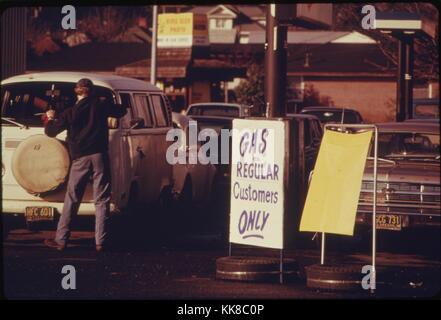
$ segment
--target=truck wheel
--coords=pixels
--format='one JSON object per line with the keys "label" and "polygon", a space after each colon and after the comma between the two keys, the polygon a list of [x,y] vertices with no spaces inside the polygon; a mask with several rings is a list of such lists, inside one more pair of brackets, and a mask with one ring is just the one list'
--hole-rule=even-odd
{"label": "truck wheel", "polygon": [[330,290],[339,290],[343,291],[358,290],[362,289],[361,282],[364,275],[362,272],[362,265],[327,264],[322,265],[320,264],[316,264],[305,267],[307,282],[307,287],[315,289]]}
{"label": "truck wheel", "polygon": [[160,209],[166,212],[170,212],[173,208],[173,197],[172,188],[171,186],[167,186],[166,188],[165,186],[161,192],[159,199],[159,203]]}
{"label": "truck wheel", "polygon": [[57,189],[64,184],[67,179],[70,165],[70,159],[69,154],[64,142],[54,138],[50,138],[44,135],[35,135],[26,139],[20,143],[14,152],[12,159],[12,172],[19,185],[29,193],[36,195],[43,194]]}
{"label": "truck wheel", "polygon": [[[280,271],[280,263],[279,259],[266,257],[230,256],[228,257],[221,257],[216,260],[216,278],[224,280],[255,281],[279,281]],[[284,259],[283,266],[284,276],[284,280],[291,280],[297,277],[298,273],[298,266],[295,260],[291,259]]]}
{"label": "truck wheel", "polygon": [[138,201],[138,187],[136,183],[132,183],[131,187],[130,188],[129,197],[125,211],[128,215],[139,215],[139,211],[140,207]]}
{"label": "truck wheel", "polygon": [[2,235],[2,240],[5,241],[6,241],[8,236],[9,232],[11,229],[10,225],[5,221],[2,221],[3,226]]}
{"label": "truck wheel", "polygon": [[187,176],[185,180],[183,188],[181,194],[180,194],[178,199],[179,203],[180,203],[186,207],[188,207],[192,202],[193,194],[192,185],[192,181],[190,177],[191,176]]}

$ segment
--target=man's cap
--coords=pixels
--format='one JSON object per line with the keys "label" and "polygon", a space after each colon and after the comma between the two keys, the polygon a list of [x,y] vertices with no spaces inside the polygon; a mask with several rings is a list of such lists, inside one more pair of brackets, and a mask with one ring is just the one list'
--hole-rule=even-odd
{"label": "man's cap", "polygon": [[83,78],[81,79],[76,83],[76,87],[86,87],[90,89],[92,89],[94,85],[93,86],[93,82],[89,79],[87,78]]}

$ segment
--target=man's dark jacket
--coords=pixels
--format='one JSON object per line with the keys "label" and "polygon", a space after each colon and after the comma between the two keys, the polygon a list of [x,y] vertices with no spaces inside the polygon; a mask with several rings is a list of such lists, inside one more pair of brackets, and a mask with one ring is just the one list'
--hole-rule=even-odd
{"label": "man's dark jacket", "polygon": [[107,117],[119,118],[125,115],[127,109],[121,105],[101,101],[96,97],[90,97],[86,97],[78,101],[74,106],[67,109],[57,115],[55,120],[49,120],[45,127],[45,134],[51,137],[55,137],[60,132],[67,130],[67,136],[66,140],[68,144],[70,153],[72,160],[88,155],[96,153],[108,152],[108,132]]}

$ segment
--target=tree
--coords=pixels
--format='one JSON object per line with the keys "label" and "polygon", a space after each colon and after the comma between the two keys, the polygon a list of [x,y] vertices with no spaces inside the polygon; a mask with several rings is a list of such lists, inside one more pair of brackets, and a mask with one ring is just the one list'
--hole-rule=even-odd
{"label": "tree", "polygon": [[264,74],[263,65],[252,62],[247,69],[247,78],[240,81],[239,85],[235,88],[235,93],[238,103],[250,105],[260,108],[264,107],[264,103],[265,99],[264,94]]}
{"label": "tree", "polygon": [[135,24],[136,20],[140,17],[146,17],[151,22],[151,6],[98,6],[96,7],[76,7],[77,29],[67,33],[61,27],[61,22],[62,16],[61,11],[61,7],[33,7],[28,10],[29,16],[27,39],[31,42],[37,41],[47,34],[50,34],[54,40],[62,41],[64,36],[73,32],[84,32],[91,40],[99,42],[104,42],[109,41]]}
{"label": "tree", "polygon": [[339,30],[355,30],[377,40],[380,49],[392,65],[397,66],[398,58],[398,47],[397,40],[389,35],[376,30],[364,30],[361,26],[361,22],[363,15],[361,12],[363,6],[367,4],[372,4],[379,12],[407,12],[419,14],[424,22],[433,30],[434,36],[415,37],[414,46],[415,54],[414,69],[415,77],[420,79],[433,80],[439,79],[439,45],[438,41],[439,33],[439,14],[437,8],[432,4],[428,2],[424,3],[402,3],[392,2],[388,3],[334,3],[335,19],[334,29]]}

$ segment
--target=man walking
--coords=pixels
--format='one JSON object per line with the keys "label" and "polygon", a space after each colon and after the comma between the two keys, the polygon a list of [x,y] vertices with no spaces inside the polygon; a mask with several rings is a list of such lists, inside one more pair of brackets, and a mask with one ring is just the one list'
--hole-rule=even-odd
{"label": "man walking", "polygon": [[108,142],[109,136],[107,122],[108,117],[120,118],[125,115],[126,110],[123,106],[107,102],[101,102],[99,98],[94,95],[94,86],[91,80],[85,78],[78,81],[74,90],[78,100],[74,106],[57,115],[53,109],[46,112],[47,120],[45,128],[45,134],[53,138],[60,132],[67,130],[67,141],[72,161],[62,213],[57,228],[55,240],[49,239],[45,240],[45,245],[61,251],[65,249],[70,236],[70,225],[73,217],[76,216],[87,184],[91,176],[93,180],[93,191],[96,211],[95,234],[96,248],[98,252],[104,249],[107,234],[106,223],[109,215],[111,187],[110,180],[110,167],[108,153]]}

